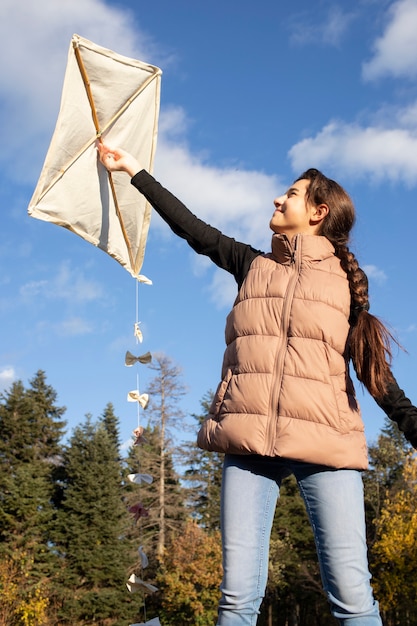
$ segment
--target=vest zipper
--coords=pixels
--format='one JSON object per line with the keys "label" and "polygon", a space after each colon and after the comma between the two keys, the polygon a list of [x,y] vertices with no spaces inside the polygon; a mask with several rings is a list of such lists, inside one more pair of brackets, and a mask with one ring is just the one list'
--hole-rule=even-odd
{"label": "vest zipper", "polygon": [[277,349],[274,367],[274,376],[270,400],[269,419],[267,441],[269,444],[269,449],[264,453],[268,456],[273,456],[273,452],[276,438],[276,428],[278,417],[278,403],[281,390],[281,386],[288,339],[288,331],[290,316],[294,294],[301,267],[302,249],[301,251],[302,240],[297,234],[293,241],[293,246],[290,263],[292,270],[292,274],[289,280],[285,294],[281,318],[282,330],[282,339]]}

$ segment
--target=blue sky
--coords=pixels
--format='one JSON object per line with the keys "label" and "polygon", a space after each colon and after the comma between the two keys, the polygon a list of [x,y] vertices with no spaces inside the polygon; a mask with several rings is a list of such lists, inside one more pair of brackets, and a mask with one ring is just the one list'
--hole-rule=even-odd
{"label": "blue sky", "polygon": [[[395,352],[394,372],[409,396],[416,403],[417,330],[415,262],[417,206],[417,0],[359,0],[348,2],[294,0],[290,3],[236,0],[204,2],[187,1],[97,0],[2,0],[0,11],[2,58],[0,69],[1,120],[0,183],[1,212],[0,257],[2,264],[0,302],[0,386],[4,390],[17,378],[27,384],[38,369],[43,369],[66,411],[69,431],[89,413],[96,418],[111,401],[120,419],[123,440],[127,442],[137,421],[136,407],[126,401],[127,392],[136,388],[136,375],[143,393],[151,374],[146,367],[125,368],[124,353],[165,352],[183,371],[183,383],[189,388],[182,405],[185,414],[199,413],[201,397],[217,385],[222,357],[224,321],[236,293],[233,280],[196,255],[153,215],[142,272],[152,279],[153,285],[139,287],[139,314],[144,341],[137,347],[133,334],[136,311],[136,281],[110,257],[64,229],[28,217],[27,208],[42,167],[56,121],[69,44],[73,32],[120,53],[157,65],[163,69],[159,134],[154,174],[199,216],[234,237],[267,250],[271,239],[268,226],[273,200],[305,167],[317,167],[343,184],[355,200],[358,216],[351,246],[370,278],[371,310],[388,324],[408,352]],[[369,441],[374,441],[383,423],[383,413],[359,387],[358,391]]]}

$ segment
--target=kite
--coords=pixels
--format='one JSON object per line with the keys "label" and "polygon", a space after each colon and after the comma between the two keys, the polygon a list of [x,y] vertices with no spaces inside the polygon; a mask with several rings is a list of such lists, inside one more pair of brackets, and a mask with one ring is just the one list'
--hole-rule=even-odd
{"label": "kite", "polygon": [[33,217],[63,226],[106,252],[115,259],[134,277],[141,282],[151,282],[139,273],[143,262],[151,212],[150,204],[132,186],[128,177],[123,173],[110,174],[98,160],[96,145],[103,137],[109,145],[120,146],[136,156],[144,169],[152,171],[156,145],[159,114],[161,71],[158,67],[120,55],[74,34],[70,45],[58,119],[40,176],[28,208],[28,213]]}

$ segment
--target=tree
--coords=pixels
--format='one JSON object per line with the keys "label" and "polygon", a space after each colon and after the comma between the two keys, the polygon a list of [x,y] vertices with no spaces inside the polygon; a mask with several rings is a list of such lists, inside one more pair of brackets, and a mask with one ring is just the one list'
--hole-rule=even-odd
{"label": "tree", "polygon": [[416,506],[417,494],[417,459],[410,453],[406,460],[403,473],[403,487],[399,489],[392,495],[388,495],[383,505],[380,516],[376,524],[376,540],[373,547],[373,552],[377,566],[374,585],[383,610],[395,615],[396,619],[395,623],[400,623],[404,626],[415,624],[417,619],[417,611],[415,607],[415,600],[417,592],[417,510]]}
{"label": "tree", "polygon": [[[127,473],[151,475],[153,483],[130,484],[126,481],[127,506],[137,513],[137,519],[133,521],[129,533],[132,550],[133,571],[137,574],[142,574],[148,583],[155,584],[158,571],[162,566],[167,546],[167,538],[171,532],[177,535],[181,534],[185,518],[184,495],[174,464],[174,456],[176,449],[173,433],[174,428],[182,426],[183,414],[178,404],[185,391],[180,379],[181,371],[169,358],[161,354],[155,354],[151,367],[156,373],[149,386],[150,403],[146,411],[149,418],[143,437],[139,443],[131,447],[126,461]],[[158,611],[160,604],[160,593],[146,598],[146,608]],[[145,572],[141,572],[141,562],[136,551],[141,545],[149,560],[149,564]],[[142,600],[145,607],[145,597],[142,593]]]}
{"label": "tree", "polygon": [[[131,547],[131,571],[147,582],[158,586],[156,579],[161,566],[158,549],[160,542],[160,501],[159,474],[161,458],[160,451],[160,435],[158,426],[149,427],[145,431],[145,440],[139,445],[131,446],[127,460],[127,473],[150,475],[155,480],[150,484],[144,482],[140,484],[125,483],[126,506],[140,511],[136,520],[132,517],[128,535]],[[164,493],[165,503],[164,520],[168,535],[181,535],[185,517],[183,489],[180,484],[178,476],[174,468],[171,452],[169,450],[164,457],[165,469],[165,478]],[[161,597],[160,593],[146,597],[143,592],[138,598],[137,604],[142,603],[145,615],[147,611],[159,612]],[[149,563],[146,570],[142,571],[141,560],[137,553],[140,545],[147,556]]]}
{"label": "tree", "polygon": [[[208,530],[215,530],[220,528],[220,505],[223,459],[225,455],[199,449],[194,441],[184,445],[182,459],[186,469],[183,476],[184,481],[189,483],[187,499],[187,506],[192,512],[192,517],[203,527]],[[201,401],[201,415],[191,415],[196,420],[199,428],[207,416],[213,397],[213,392],[208,392]]]}
{"label": "tree", "polygon": [[158,449],[159,453],[159,472],[157,476],[158,484],[159,514],[159,526],[157,551],[158,559],[163,562],[165,551],[168,513],[167,508],[168,504],[166,496],[167,478],[167,457],[173,454],[173,441],[172,430],[179,427],[183,422],[184,415],[179,406],[179,401],[185,393],[185,389],[180,379],[182,370],[174,364],[170,358],[163,354],[154,354],[153,361],[149,367],[157,373],[149,385],[150,405],[148,410],[150,414],[150,423],[155,425],[154,433],[159,435]]}
{"label": "tree", "polygon": [[168,625],[177,624],[195,626],[211,626],[216,620],[219,597],[219,588],[222,576],[221,559],[221,545],[219,531],[209,533],[200,528],[195,521],[189,519],[181,535],[171,537],[169,551],[165,554],[164,566],[158,577],[158,582],[162,595],[160,615],[163,623]]}
{"label": "tree", "polygon": [[0,562],[0,626],[44,626],[47,622],[47,610],[49,602],[46,589],[42,581],[38,581],[35,585],[29,588],[24,583],[25,579],[30,578],[33,566],[33,560],[22,550],[17,550],[10,556],[5,556]]}
{"label": "tree", "polygon": [[120,457],[118,452],[120,443],[119,421],[117,417],[114,412],[114,407],[112,403],[108,403],[105,408],[102,416],[100,420],[101,423],[108,434],[111,441],[114,447],[116,454],[116,458],[119,459]]}
{"label": "tree", "polygon": [[364,474],[365,502],[367,518],[368,544],[371,547],[375,539],[375,523],[378,519],[387,494],[398,490],[403,484],[403,472],[406,456],[411,448],[404,436],[399,430],[396,424],[386,418],[384,427],[378,437],[376,445],[370,445],[369,450],[370,467]]}
{"label": "tree", "polygon": [[129,518],[125,505],[117,443],[113,433],[107,432],[109,411],[106,412],[107,419],[94,424],[88,415],[84,423],[76,428],[64,456],[64,494],[59,515],[60,525],[56,543],[63,565],[60,580],[59,598],[60,610],[60,624],[124,624],[128,614],[133,614],[133,608],[128,606],[131,601],[126,589],[129,563],[129,549],[126,534]]}
{"label": "tree", "polygon": [[51,540],[55,517],[54,500],[56,472],[60,462],[60,443],[65,423],[62,418],[65,408],[56,405],[57,393],[46,382],[45,372],[38,371],[26,390],[21,381],[14,382],[9,391],[1,395],[0,406],[0,560],[6,568],[16,566],[23,561],[30,564],[19,581],[19,600],[26,609],[41,591],[42,599],[49,594],[48,586],[58,566],[56,554]]}

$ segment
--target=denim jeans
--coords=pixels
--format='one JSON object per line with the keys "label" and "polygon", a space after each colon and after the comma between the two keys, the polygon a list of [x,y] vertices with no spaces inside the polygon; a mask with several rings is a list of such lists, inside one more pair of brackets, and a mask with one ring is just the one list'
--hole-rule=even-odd
{"label": "denim jeans", "polygon": [[377,603],[373,598],[368,566],[365,527],[363,488],[361,473],[355,470],[335,470],[325,467],[287,460],[256,456],[226,455],[223,469],[222,502],[223,577],[217,626],[255,626],[267,582],[269,543],[272,524],[280,486],[283,479],[293,473],[300,489],[314,533],[323,586],[328,598],[332,614],[345,626],[382,626]]}

